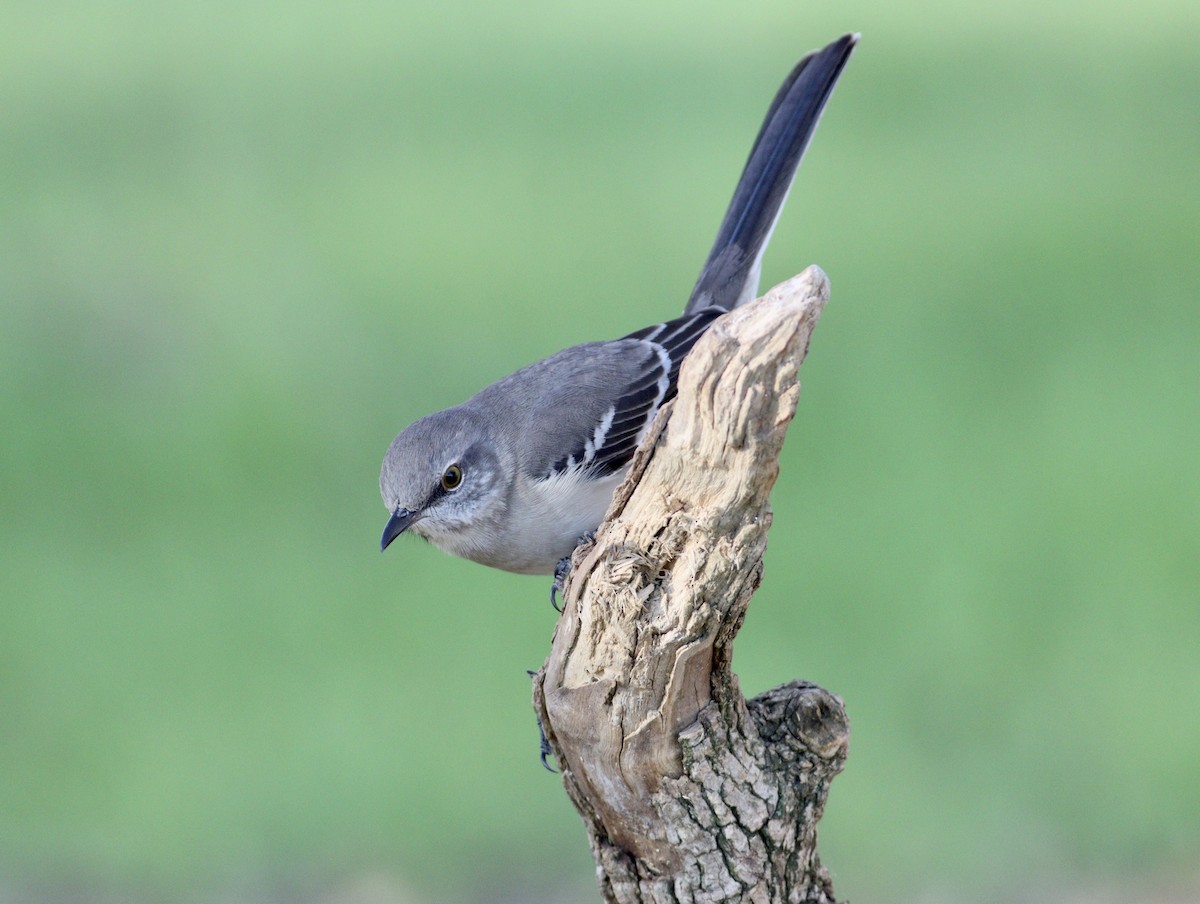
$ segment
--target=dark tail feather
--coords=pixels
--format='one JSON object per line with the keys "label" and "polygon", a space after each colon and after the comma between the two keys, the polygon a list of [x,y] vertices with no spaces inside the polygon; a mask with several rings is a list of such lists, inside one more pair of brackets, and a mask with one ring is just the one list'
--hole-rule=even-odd
{"label": "dark tail feather", "polygon": [[784,81],[768,110],[707,260],[686,307],[685,314],[713,305],[729,309],[756,296],[762,255],[789,190],[802,157],[826,103],[859,37],[852,33],[803,58]]}

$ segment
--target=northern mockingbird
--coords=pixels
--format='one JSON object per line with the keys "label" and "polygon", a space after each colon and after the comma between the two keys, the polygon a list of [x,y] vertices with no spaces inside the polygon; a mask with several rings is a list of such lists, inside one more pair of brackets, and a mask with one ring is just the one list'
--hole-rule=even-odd
{"label": "northern mockingbird", "polygon": [[716,318],[757,295],[762,254],[819,117],[859,37],[847,35],[802,59],[781,85],[767,113],[715,241],[682,316],[617,339],[573,346],[499,380],[459,405],[418,419],[393,440],[383,461],[379,487],[390,516],[380,540],[383,549],[404,531],[419,535],[446,552],[510,572],[549,575],[600,522],[658,408],[674,396],[681,360]]}

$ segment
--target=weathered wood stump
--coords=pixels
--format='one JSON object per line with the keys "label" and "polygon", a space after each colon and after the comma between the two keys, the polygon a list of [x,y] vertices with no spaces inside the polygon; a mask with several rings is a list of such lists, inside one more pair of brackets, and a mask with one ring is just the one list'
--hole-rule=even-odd
{"label": "weathered wood stump", "polygon": [[733,641],[762,577],[762,558],[772,517],[767,498],[778,474],[778,457],[799,396],[797,373],[828,295],[828,280],[819,268],[811,268],[717,321],[684,362],[676,400],[658,416],[593,543],[576,551],[548,660],[534,681],[534,701],[569,794],[587,826],[602,894],[610,902],[834,902],[832,884],[816,853],[816,829],[831,781],[845,763],[850,729],[840,699],[812,684],[795,680],[746,702],[731,667]]}

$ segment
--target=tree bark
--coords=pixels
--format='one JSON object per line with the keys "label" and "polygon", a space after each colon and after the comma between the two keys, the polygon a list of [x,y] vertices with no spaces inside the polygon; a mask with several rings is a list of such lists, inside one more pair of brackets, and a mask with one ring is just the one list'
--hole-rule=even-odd
{"label": "tree bark", "polygon": [[829,292],[823,271],[811,268],[716,322],[683,363],[676,400],[660,414],[592,543],[576,551],[565,590],[565,604],[546,663],[534,678],[534,702],[568,794],[587,827],[602,895],[608,902],[835,902],[831,881],[816,854],[816,830],[831,780],[844,767],[850,730],[840,699],[809,682],[793,681],[746,702],[731,669],[732,643],[763,573],[762,558],[772,517],[767,498],[778,473],[778,456],[798,399],[797,372]]}

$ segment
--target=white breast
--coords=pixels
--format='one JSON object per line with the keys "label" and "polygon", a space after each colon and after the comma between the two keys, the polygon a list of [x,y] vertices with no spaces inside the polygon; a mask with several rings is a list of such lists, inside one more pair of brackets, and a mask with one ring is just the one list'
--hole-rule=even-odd
{"label": "white breast", "polygon": [[510,505],[501,517],[479,519],[467,529],[443,530],[422,521],[413,528],[445,552],[508,571],[525,574],[552,574],[558,562],[572,553],[580,539],[598,527],[627,469],[606,477],[584,476],[581,469],[574,468],[542,480],[524,478],[509,498]]}

